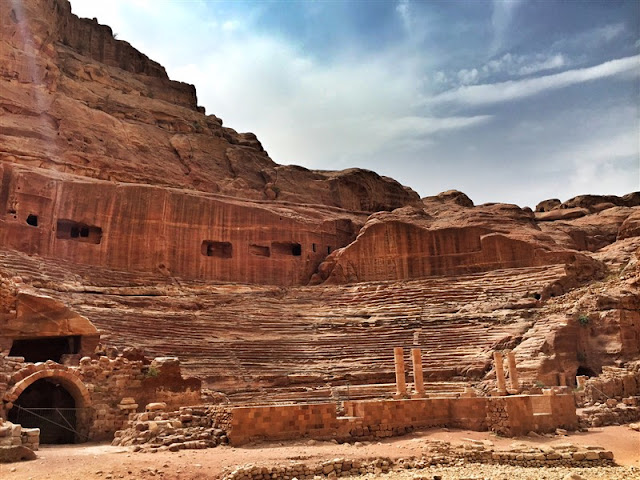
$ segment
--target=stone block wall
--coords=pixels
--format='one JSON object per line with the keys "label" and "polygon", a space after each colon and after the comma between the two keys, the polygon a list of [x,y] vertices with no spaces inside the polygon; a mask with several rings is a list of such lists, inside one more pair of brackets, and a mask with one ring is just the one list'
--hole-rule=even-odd
{"label": "stone block wall", "polygon": [[592,406],[587,407],[582,410],[579,419],[580,426],[585,428],[594,427],[601,427],[606,425],[627,424],[640,420],[640,396],[624,397],[620,403],[617,399],[609,399],[602,404],[598,403]]}
{"label": "stone block wall", "polygon": [[339,429],[335,403],[325,403],[323,404],[312,404],[240,407],[233,408],[230,429],[228,433],[231,444],[238,445],[261,439],[277,440],[292,439],[307,436],[315,438],[330,438],[336,435]]}
{"label": "stone block wall", "polygon": [[214,423],[215,419],[220,417],[220,412],[214,407],[204,405],[188,407],[182,407],[177,411],[168,411],[166,404],[160,402],[147,405],[147,412],[132,415],[126,429],[115,432],[115,437],[112,444],[123,446],[134,446],[134,451],[156,452],[161,451],[176,451],[184,449],[198,449],[209,448],[228,443],[226,431],[220,428]]}
{"label": "stone block wall", "polygon": [[179,362],[176,358],[154,359],[155,370],[151,370],[139,360],[131,361],[121,356],[110,358],[103,356],[95,358],[85,357],[81,359],[78,366],[61,365],[51,361],[35,364],[26,362],[20,357],[6,357],[0,354],[0,418],[5,417],[22,391],[35,381],[47,378],[61,382],[76,401],[78,441],[112,439],[115,432],[123,428],[136,410],[158,397],[171,399],[170,406],[199,403],[200,397],[200,381],[196,379],[183,379],[180,374]]}
{"label": "stone block wall", "polygon": [[0,447],[5,446],[12,446],[21,445],[33,450],[38,450],[39,446],[40,430],[37,428],[22,428],[22,426],[7,421],[3,421],[0,417]]}
{"label": "stone block wall", "polygon": [[433,466],[444,466],[459,465],[460,462],[476,464],[507,465],[532,468],[549,467],[571,467],[584,468],[614,466],[614,457],[611,451],[603,450],[585,449],[569,444],[554,447],[544,446],[540,448],[516,447],[505,450],[492,448],[476,443],[466,443],[454,446],[447,442],[426,442],[425,453],[420,457],[411,457],[394,460],[385,457],[363,460],[338,458],[318,463],[290,462],[279,465],[246,464],[227,471],[223,476],[223,480],[287,480],[295,478],[302,480],[315,480],[351,476],[366,476],[389,474],[392,478],[396,472],[409,479],[412,473],[414,479],[441,478],[428,471],[419,471]]}
{"label": "stone block wall", "polygon": [[544,395],[521,395],[502,397],[491,397],[487,399],[487,424],[490,430],[498,434],[506,436],[515,436],[524,435],[531,431],[542,432],[550,432],[558,428],[573,430],[577,428],[578,424],[575,407],[574,395],[557,395],[548,390]]}
{"label": "stone block wall", "polygon": [[603,403],[607,400],[613,398],[620,400],[625,397],[640,395],[640,361],[630,363],[624,368],[605,366],[601,375],[586,380],[583,390],[578,393],[579,402],[584,405],[592,405],[598,402]]}
{"label": "stone block wall", "polygon": [[481,431],[489,429],[505,436],[521,435],[533,431],[548,432],[560,427],[571,430],[578,428],[573,395],[548,395],[544,402],[550,410],[536,415],[532,403],[533,396],[520,395],[503,397],[441,398],[359,401],[345,402],[344,407],[347,416],[338,418],[335,403],[304,405],[286,405],[262,407],[238,407],[230,409],[231,422],[226,427],[230,441],[234,446],[257,440],[277,440],[310,437],[321,439],[332,438],[343,440],[380,438],[403,434],[415,429],[434,427],[455,427]]}

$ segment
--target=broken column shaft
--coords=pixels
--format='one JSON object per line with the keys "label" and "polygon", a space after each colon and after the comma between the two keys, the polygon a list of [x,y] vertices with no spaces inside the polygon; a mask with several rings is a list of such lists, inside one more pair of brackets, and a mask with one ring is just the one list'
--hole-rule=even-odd
{"label": "broken column shaft", "polygon": [[512,390],[516,393],[520,392],[519,376],[517,370],[515,355],[513,351],[509,351],[507,354],[508,368],[510,381]]}
{"label": "broken column shaft", "polygon": [[397,388],[396,395],[401,396],[407,396],[407,390],[405,376],[405,367],[404,362],[403,347],[395,347],[394,350],[395,372],[396,378],[396,384]]}
{"label": "broken column shaft", "polygon": [[494,351],[494,355],[495,369],[496,374],[497,386],[498,393],[501,395],[506,395],[506,386],[504,372],[503,360],[503,356],[501,352]]}
{"label": "broken column shaft", "polygon": [[413,368],[414,384],[414,388],[416,396],[425,396],[425,391],[423,375],[422,363],[421,350],[418,348],[413,348],[411,349]]}

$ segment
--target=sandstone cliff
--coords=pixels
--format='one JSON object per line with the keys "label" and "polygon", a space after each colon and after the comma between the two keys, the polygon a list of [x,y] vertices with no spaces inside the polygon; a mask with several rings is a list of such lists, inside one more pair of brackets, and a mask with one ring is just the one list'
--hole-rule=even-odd
{"label": "sandstone cliff", "polygon": [[113,35],[109,27],[73,15],[67,0],[0,1],[0,349],[6,354],[23,340],[37,342],[55,335],[74,343],[64,352],[77,356],[96,343],[96,327],[105,343],[123,348],[135,345],[154,355],[179,355],[188,371],[240,402],[260,398],[311,400],[337,398],[359,383],[361,396],[379,396],[393,379],[392,347],[422,346],[425,357],[425,376],[440,393],[491,381],[491,352],[514,348],[526,383],[571,384],[577,372],[597,374],[603,366],[637,359],[640,354],[639,280],[640,232],[640,192],[621,197],[584,195],[563,203],[556,198],[539,203],[535,211],[508,204],[477,205],[462,192],[450,191],[424,198],[393,180],[362,169],[328,172],[275,164],[252,133],[238,133],[198,106],[194,86],[169,80],[164,68]]}
{"label": "sandstone cliff", "polygon": [[2,115],[0,126],[0,161],[49,169],[96,179],[169,186],[252,199],[275,199],[306,203],[315,203],[366,211],[388,210],[419,201],[416,193],[392,180],[364,170],[337,172],[310,171],[300,167],[279,166],[270,159],[255,135],[236,131],[222,125],[222,120],[198,107],[195,87],[170,80],[163,67],[123,41],[115,39],[111,29],[92,20],[79,18],[72,14],[68,0],[35,0],[31,2],[12,2],[4,0],[0,2],[0,111]]}

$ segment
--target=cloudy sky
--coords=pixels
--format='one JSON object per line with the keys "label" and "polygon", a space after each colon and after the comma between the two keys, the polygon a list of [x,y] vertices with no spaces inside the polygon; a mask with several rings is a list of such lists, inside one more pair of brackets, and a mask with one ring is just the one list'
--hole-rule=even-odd
{"label": "cloudy sky", "polygon": [[235,130],[255,132],[273,159],[280,164],[298,164],[314,169],[366,168],[393,177],[425,196],[453,188],[464,191],[477,203],[500,201],[532,206],[542,199],[557,197],[563,200],[582,193],[621,194],[640,189],[640,1],[588,0],[343,1],[267,1],[71,0],[73,13],[110,25],[118,36],[166,67],[170,78],[196,84],[200,104]]}

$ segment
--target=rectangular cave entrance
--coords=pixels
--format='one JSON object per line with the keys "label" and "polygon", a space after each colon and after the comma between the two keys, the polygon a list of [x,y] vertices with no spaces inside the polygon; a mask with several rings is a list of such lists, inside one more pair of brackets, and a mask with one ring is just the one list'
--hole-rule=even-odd
{"label": "rectangular cave entrance", "polygon": [[250,244],[249,247],[249,251],[252,255],[266,257],[270,257],[270,248],[269,246],[265,246],[254,244]]}
{"label": "rectangular cave entrance", "polygon": [[9,356],[24,357],[25,361],[34,363],[39,362],[44,362],[47,360],[52,360],[60,364],[62,356],[68,354],[77,354],[80,352],[81,340],[81,336],[78,335],[74,336],[44,337],[28,339],[14,339]]}
{"label": "rectangular cave entrance", "polygon": [[233,250],[232,244],[229,242],[224,242],[206,240],[202,242],[201,251],[202,255],[210,257],[224,258],[227,259],[232,258]]}
{"label": "rectangular cave entrance", "polygon": [[70,220],[61,219],[57,221],[56,238],[60,239],[73,240],[87,243],[100,244],[102,236],[102,230],[100,227],[92,226]]}
{"label": "rectangular cave entrance", "polygon": [[294,242],[274,242],[270,245],[273,252],[280,255],[301,256],[302,250],[301,244]]}

